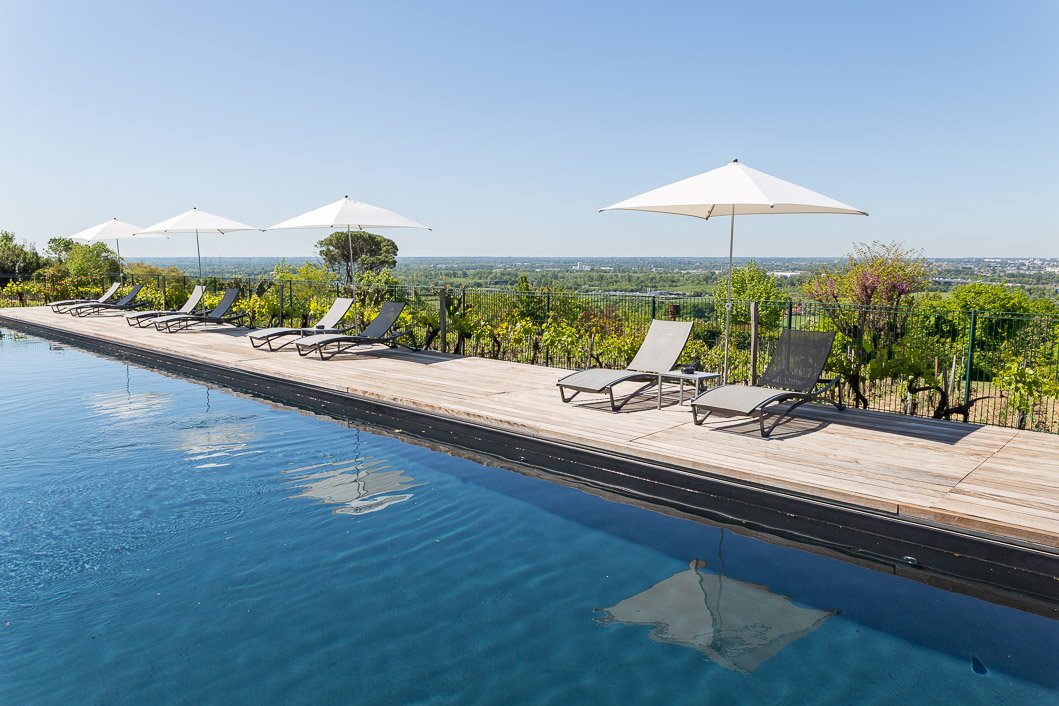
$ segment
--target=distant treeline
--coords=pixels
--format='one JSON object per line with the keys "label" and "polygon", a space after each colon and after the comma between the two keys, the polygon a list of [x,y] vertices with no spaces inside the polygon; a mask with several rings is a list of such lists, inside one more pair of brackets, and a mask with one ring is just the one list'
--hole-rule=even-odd
{"label": "distant treeline", "polygon": [[[453,286],[509,288],[516,285],[523,274],[533,287],[546,287],[585,292],[669,292],[690,295],[709,295],[723,280],[728,261],[723,258],[644,257],[399,257],[395,273],[402,283],[412,285],[448,284]],[[1038,260],[962,258],[958,259],[932,259],[931,290],[944,292],[963,282],[991,282],[1022,286],[1031,294],[1056,298],[1059,285],[1059,261]],[[775,275],[778,288],[796,297],[812,271],[837,262],[839,258],[759,258],[736,258],[737,266],[753,261]],[[280,264],[299,265],[305,262],[322,263],[321,258],[229,257],[210,257],[202,260],[206,275],[252,277],[269,275]],[[126,258],[130,262],[144,262],[163,267],[175,267],[189,273],[198,266],[194,258]]]}

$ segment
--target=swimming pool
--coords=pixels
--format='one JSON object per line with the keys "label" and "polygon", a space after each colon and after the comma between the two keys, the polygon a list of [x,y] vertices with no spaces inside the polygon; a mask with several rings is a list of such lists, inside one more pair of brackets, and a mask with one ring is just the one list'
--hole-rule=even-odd
{"label": "swimming pool", "polygon": [[29,337],[4,332],[0,351],[0,703],[524,702],[821,703],[1059,703],[1059,622],[793,548],[773,545],[727,530],[609,501],[557,485]]}

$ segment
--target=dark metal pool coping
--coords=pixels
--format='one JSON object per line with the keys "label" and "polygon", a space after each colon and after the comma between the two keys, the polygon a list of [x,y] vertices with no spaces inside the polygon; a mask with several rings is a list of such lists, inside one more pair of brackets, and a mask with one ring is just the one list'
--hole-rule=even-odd
{"label": "dark metal pool coping", "polygon": [[518,433],[514,431],[299,382],[182,357],[5,317],[0,311],[0,321],[10,328],[168,372],[223,386],[261,398],[487,456],[514,470],[581,486],[593,492],[672,510],[681,515],[704,519],[803,544],[925,582],[1059,619],[1059,550],[1013,539],[827,500],[585,446]]}

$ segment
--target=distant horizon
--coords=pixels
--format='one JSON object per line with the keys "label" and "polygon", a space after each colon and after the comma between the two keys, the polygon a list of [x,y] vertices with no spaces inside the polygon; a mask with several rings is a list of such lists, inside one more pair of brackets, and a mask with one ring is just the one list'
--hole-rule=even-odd
{"label": "distant horizon", "polygon": [[[516,259],[539,260],[647,259],[727,260],[727,255],[536,255],[480,255],[398,255],[397,260],[406,259]],[[1059,261],[1059,256],[1028,255],[982,256],[954,256],[938,257],[923,255],[926,260],[1037,260]],[[785,260],[830,260],[843,259],[847,253],[840,255],[737,255],[732,259],[739,261],[762,259]],[[323,259],[318,255],[254,255],[250,256],[234,255],[203,255],[202,260],[251,259],[307,259]],[[195,255],[152,256],[123,256],[123,260],[131,261],[180,260],[196,260]]]}

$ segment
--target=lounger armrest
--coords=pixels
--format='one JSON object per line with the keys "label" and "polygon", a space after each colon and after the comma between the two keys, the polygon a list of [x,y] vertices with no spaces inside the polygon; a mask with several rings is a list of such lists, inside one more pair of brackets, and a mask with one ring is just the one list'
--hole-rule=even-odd
{"label": "lounger armrest", "polygon": [[411,339],[411,346],[404,346],[411,350],[418,350],[418,347],[414,331],[414,329],[410,328],[397,332],[393,332],[389,335],[384,337],[383,340],[395,342],[402,338],[407,337]]}
{"label": "lounger armrest", "polygon": [[836,386],[841,381],[841,376],[835,376],[831,378],[820,378],[817,382],[818,387],[813,390],[811,394],[818,396]]}

